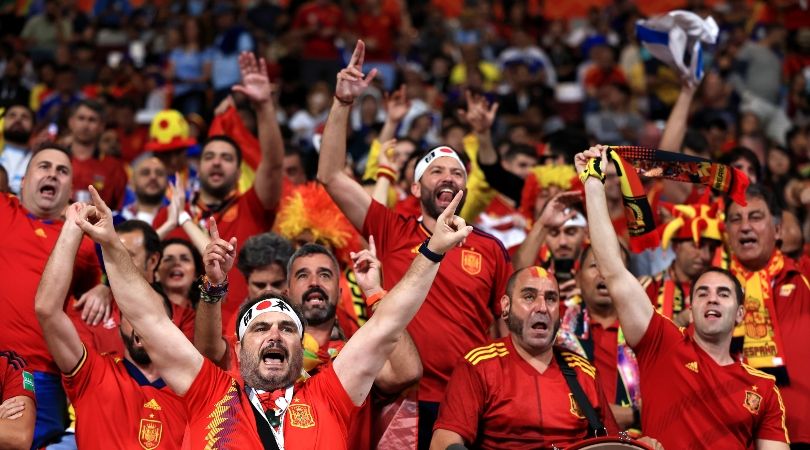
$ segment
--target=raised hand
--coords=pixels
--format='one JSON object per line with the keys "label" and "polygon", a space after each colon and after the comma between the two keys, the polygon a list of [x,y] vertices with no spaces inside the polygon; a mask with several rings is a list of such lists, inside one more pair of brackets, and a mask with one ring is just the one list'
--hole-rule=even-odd
{"label": "raised hand", "polygon": [[3,402],[0,406],[0,419],[14,420],[19,419],[22,415],[25,409],[25,405],[22,400],[16,397],[12,397]]}
{"label": "raised hand", "polygon": [[239,62],[242,79],[242,85],[233,85],[232,90],[241,93],[250,99],[253,103],[263,103],[272,101],[272,97],[273,87],[269,80],[266,63],[264,58],[260,58],[257,63],[256,57],[250,52],[242,52],[239,57]]}
{"label": "raised hand", "polygon": [[75,218],[75,222],[79,225],[83,232],[96,242],[102,245],[110,245],[118,243],[119,239],[113,225],[113,217],[112,212],[101,198],[97,190],[91,184],[88,188],[90,194],[92,203],[92,207],[84,208],[79,216]]}
{"label": "raised hand", "polygon": [[181,178],[179,173],[175,173],[175,181],[173,184],[169,179],[169,185],[172,193],[172,197],[167,209],[167,217],[166,221],[173,224],[175,227],[179,225],[178,219],[180,214],[185,208],[185,191],[182,186]]}
{"label": "raised hand", "polygon": [[472,232],[473,227],[467,225],[463,219],[455,214],[456,210],[464,195],[464,191],[459,191],[447,207],[437,219],[433,234],[428,243],[428,249],[434,253],[443,254],[456,246],[462,245],[467,236]]}
{"label": "raised hand", "polygon": [[465,95],[467,106],[466,110],[462,109],[458,111],[459,116],[469,124],[475,133],[481,134],[489,131],[494,122],[499,106],[497,102],[490,104],[484,96],[473,94],[470,90],[466,90]]}
{"label": "raised hand", "polygon": [[353,263],[353,268],[358,284],[365,293],[372,293],[382,290],[380,272],[381,264],[376,255],[376,248],[373,236],[369,236],[369,249],[365,249],[359,252],[350,252],[350,257]]}
{"label": "raised hand", "polygon": [[402,121],[409,110],[411,105],[406,94],[405,85],[403,84],[400,88],[390,94],[385,94],[384,106],[387,113],[387,119],[397,124]]}
{"label": "raised hand", "polygon": [[395,159],[394,148],[397,142],[396,139],[391,139],[382,143],[381,144],[380,150],[378,158],[378,164],[381,166],[386,166],[392,168],[398,172],[401,168],[401,163],[403,163],[396,158]]}
{"label": "raised hand", "polygon": [[234,261],[236,257],[236,247],[237,241],[236,237],[232,237],[229,242],[220,238],[215,218],[211,218],[209,224],[211,241],[205,248],[203,254],[203,260],[206,274],[210,282],[216,285],[221,284],[225,281],[227,274],[233,266]]}
{"label": "raised hand", "polygon": [[577,173],[580,173],[587,168],[588,161],[592,158],[601,158],[600,169],[604,174],[607,166],[607,154],[608,146],[602,145],[595,145],[584,151],[575,155],[575,159],[574,162]]}
{"label": "raised hand", "polygon": [[373,69],[366,77],[362,71],[365,54],[365,45],[362,40],[358,40],[350,61],[347,67],[340,71],[337,75],[337,81],[335,89],[335,96],[342,104],[350,104],[366,89],[377,73],[377,69]]}
{"label": "raised hand", "polygon": [[538,223],[547,228],[559,228],[568,220],[576,215],[578,212],[570,208],[571,205],[582,201],[581,193],[576,191],[568,191],[564,192],[560,192],[553,196],[545,205],[538,219]]}

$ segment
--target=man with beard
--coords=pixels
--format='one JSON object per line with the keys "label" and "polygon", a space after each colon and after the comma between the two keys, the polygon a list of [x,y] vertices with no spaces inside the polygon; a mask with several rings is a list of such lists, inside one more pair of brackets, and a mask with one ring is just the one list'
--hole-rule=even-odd
{"label": "man with beard", "polygon": [[772,193],[761,185],[752,184],[746,192],[747,205],[729,204],[726,209],[726,226],[731,257],[730,270],[744,287],[745,295],[743,322],[735,333],[735,337],[742,337],[742,355],[749,365],[775,375],[783,393],[787,412],[787,425],[793,445],[801,449],[810,446],[810,419],[806,413],[810,408],[810,348],[807,344],[810,339],[810,274],[803,273],[793,260],[783,255],[775,243],[782,238],[781,212]]}
{"label": "man with beard", "polygon": [[[788,449],[784,407],[774,377],[735,360],[729,352],[734,327],[743,321],[743,291],[735,276],[722,269],[710,268],[694,281],[691,292],[694,327],[690,332],[678,327],[656,312],[640,283],[623,263],[618,238],[612,227],[604,182],[608,147],[599,145],[576,155],[575,164],[584,181],[587,209],[593,252],[615,306],[626,342],[635,352],[639,367],[641,396],[642,400],[641,421],[645,434],[659,440],[666,449],[701,448],[729,448]],[[590,158],[600,158],[599,172],[589,165]]]}
{"label": "man with beard", "polygon": [[31,136],[34,123],[34,112],[25,104],[15,104],[8,107],[3,114],[3,137],[4,143],[0,158],[0,164],[7,170],[9,187],[12,193],[19,195],[23,177],[27,166],[31,158],[28,143]]}
{"label": "man with beard", "polygon": [[[62,308],[62,300],[68,293],[75,257],[84,235],[77,222],[93,212],[92,206],[75,202],[66,211],[65,223],[46,266],[35,299],[35,311],[50,352],[61,373],[68,396],[76,412],[76,442],[79,449],[117,448],[124,449],[151,448],[181,448],[186,420],[186,415],[181,399],[168,388],[154,367],[140,337],[126,319],[121,320],[119,333],[124,345],[123,359],[108,354],[104,356],[80,338],[78,331]],[[158,265],[155,257],[145,260],[145,254],[140,254],[133,269],[141,273],[142,267]],[[172,316],[167,299],[161,298],[164,316]]]}
{"label": "man with beard", "polygon": [[[72,169],[68,150],[47,142],[34,150],[22,181],[20,197],[6,195],[0,196],[0,261],[0,323],[0,348],[12,348],[25,359],[34,375],[37,391],[37,420],[34,443],[37,448],[47,443],[48,438],[63,433],[66,418],[65,398],[57,368],[47,348],[40,328],[32,325],[36,321],[33,305],[33,299],[45,265],[63,225],[62,219],[72,188]],[[75,267],[71,269],[74,274],[73,294],[80,299],[77,305],[81,310],[82,319],[91,324],[102,322],[109,316],[110,289],[100,283],[101,272],[92,241],[83,240]],[[67,298],[61,297],[62,305]]]}
{"label": "man with beard", "polygon": [[[237,319],[238,341],[235,349],[238,355],[242,382],[219,369],[196,350],[170,322],[161,309],[161,299],[141,277],[112,227],[112,214],[91,186],[95,210],[78,221],[80,227],[100,244],[112,288],[123,314],[136,328],[158,372],[172,389],[182,396],[189,412],[190,442],[192,448],[286,449],[309,448],[345,449],[349,417],[363,403],[376,377],[407,325],[421,305],[438,271],[439,263],[448,251],[463,242],[473,231],[455,213],[462,196],[458,193],[437,220],[433,236],[423,244],[409,271],[380,303],[373,317],[349,340],[333,363],[302,384],[295,384],[303,366],[302,340],[304,331],[303,318],[283,296],[270,295],[244,304]],[[234,241],[225,242],[212,230],[213,245],[206,256],[206,278],[203,282],[203,301],[217,302],[227,295],[226,274],[235,256]]]}
{"label": "man with beard", "polygon": [[[343,172],[346,148],[346,131],[352,104],[374,78],[376,71],[372,70],[367,77],[361,73],[366,44],[359,40],[348,67],[338,74],[335,97],[324,132],[318,167],[318,178],[325,186],[330,195],[353,225],[365,236],[373,235],[377,241],[377,251],[385,268],[383,287],[389,289],[402,277],[422,242],[435,231],[436,219],[458,192],[466,192],[467,172],[456,152],[445,146],[435,148],[417,162],[411,193],[420,199],[422,218],[401,216],[372,199],[359,183]],[[475,229],[462,246],[450,250],[424,305],[408,328],[420,354],[424,368],[419,390],[420,410],[419,426],[420,448],[427,448],[440,401],[447,381],[457,360],[471,348],[486,343],[496,317],[500,316],[498,300],[503,293],[511,268],[506,250],[495,238]]]}
{"label": "man with beard", "polygon": [[130,182],[135,195],[135,202],[121,210],[121,216],[126,220],[134,219],[141,220],[151,225],[165,198],[168,185],[168,176],[165,166],[155,155],[147,154],[136,159],[133,163],[132,176]]}
{"label": "man with beard", "polygon": [[[454,444],[478,446],[483,449],[506,448],[549,448],[556,444],[566,446],[580,441],[605,428],[610,436],[619,432],[596,377],[596,369],[585,358],[553,346],[560,323],[560,297],[557,281],[542,267],[533,266],[516,271],[509,279],[506,292],[500,300],[509,331],[509,336],[495,340],[488,345],[470,350],[456,367],[448,384],[434,429],[431,449],[443,450]],[[599,429],[592,429],[585,412],[589,406],[577,403],[564,371],[574,369],[576,380],[601,423]]]}
{"label": "man with beard", "polygon": [[[210,136],[202,148],[199,170],[200,190],[187,200],[187,211],[194,222],[206,230],[210,218],[214,218],[223,236],[234,237],[241,243],[249,237],[271,229],[281,194],[282,164],[284,148],[272,98],[272,91],[264,59],[257,60],[252,53],[242,53],[240,60],[243,84],[232,87],[234,91],[242,93],[250,99],[257,114],[259,127],[258,135],[262,156],[256,169],[254,185],[244,193],[237,192],[242,153],[237,143],[225,135]],[[235,266],[229,273],[231,301],[225,302],[222,308],[222,321],[226,336],[232,336],[234,331],[233,325],[239,302],[247,296],[247,282]],[[158,212],[153,224],[156,229],[167,221],[169,208],[165,207]],[[168,236],[189,239],[184,230],[176,229]]]}
{"label": "man with beard", "polygon": [[85,201],[89,198],[85,187],[91,184],[101,193],[106,203],[110,204],[117,209],[123,205],[127,181],[127,175],[122,161],[114,157],[101,155],[98,146],[100,138],[104,130],[103,106],[95,101],[87,100],[81,100],[72,110],[68,121],[71,143],[70,148],[74,172],[73,177],[74,191],[73,196],[74,200]]}

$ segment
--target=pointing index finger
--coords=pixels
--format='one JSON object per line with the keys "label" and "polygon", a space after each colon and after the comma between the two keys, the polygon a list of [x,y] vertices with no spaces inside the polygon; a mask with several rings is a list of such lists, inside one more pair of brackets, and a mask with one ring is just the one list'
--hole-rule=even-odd
{"label": "pointing index finger", "polygon": [[220,238],[216,221],[212,216],[209,222],[209,229],[212,242],[213,241],[217,240]]}
{"label": "pointing index finger", "polygon": [[358,66],[362,67],[364,59],[365,47],[363,40],[358,40],[355,48],[350,60],[349,67]]}
{"label": "pointing index finger", "polygon": [[446,208],[442,215],[446,217],[451,217],[455,215],[458,206],[463,195],[463,190],[459,190],[461,191],[457,192],[453,199],[450,203]]}

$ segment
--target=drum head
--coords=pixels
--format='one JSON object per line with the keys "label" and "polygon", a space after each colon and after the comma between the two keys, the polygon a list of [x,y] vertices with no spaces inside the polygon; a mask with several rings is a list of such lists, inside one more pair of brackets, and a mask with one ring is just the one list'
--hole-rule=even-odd
{"label": "drum head", "polygon": [[611,437],[602,437],[600,438],[589,439],[567,447],[567,450],[651,450],[650,447],[643,443],[637,441]]}

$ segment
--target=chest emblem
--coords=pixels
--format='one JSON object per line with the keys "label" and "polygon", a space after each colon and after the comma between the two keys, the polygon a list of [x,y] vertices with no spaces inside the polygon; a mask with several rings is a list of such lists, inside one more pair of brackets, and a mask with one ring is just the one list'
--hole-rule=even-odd
{"label": "chest emblem", "polygon": [[222,222],[232,222],[236,220],[239,214],[239,209],[238,205],[233,205],[232,207],[228,208],[222,217]]}
{"label": "chest emblem", "polygon": [[159,446],[162,435],[162,422],[157,420],[141,419],[139,433],[139,442],[142,448],[146,450],[151,450],[156,448]]}
{"label": "chest emblem", "polygon": [[315,421],[309,405],[300,403],[291,405],[288,410],[289,413],[290,425],[297,428],[310,428],[315,426]]}
{"label": "chest emblem", "polygon": [[685,366],[688,369],[696,373],[699,373],[697,361],[691,361],[693,362],[686,363]]}
{"label": "chest emblem", "polygon": [[47,235],[43,228],[37,228],[36,230],[35,228],[34,234],[38,237],[43,238],[47,238]]}
{"label": "chest emblem", "polygon": [[469,250],[462,250],[461,257],[461,263],[462,269],[466,272],[471,275],[476,275],[480,273],[482,266],[482,255],[477,252]]}
{"label": "chest emblem", "polygon": [[149,402],[148,402],[144,404],[144,408],[146,408],[158,411],[163,410],[153,397]]}
{"label": "chest emblem", "polygon": [[746,391],[745,399],[743,405],[749,412],[755,415],[758,414],[762,400],[762,396],[755,392],[750,391]]}
{"label": "chest emblem", "polygon": [[584,415],[581,411],[573,395],[574,394],[568,393],[569,398],[570,408],[569,412],[575,417],[579,419],[585,419]]}
{"label": "chest emblem", "polygon": [[782,285],[779,292],[779,296],[783,297],[787,297],[791,295],[795,289],[795,285],[793,284],[786,284]]}

